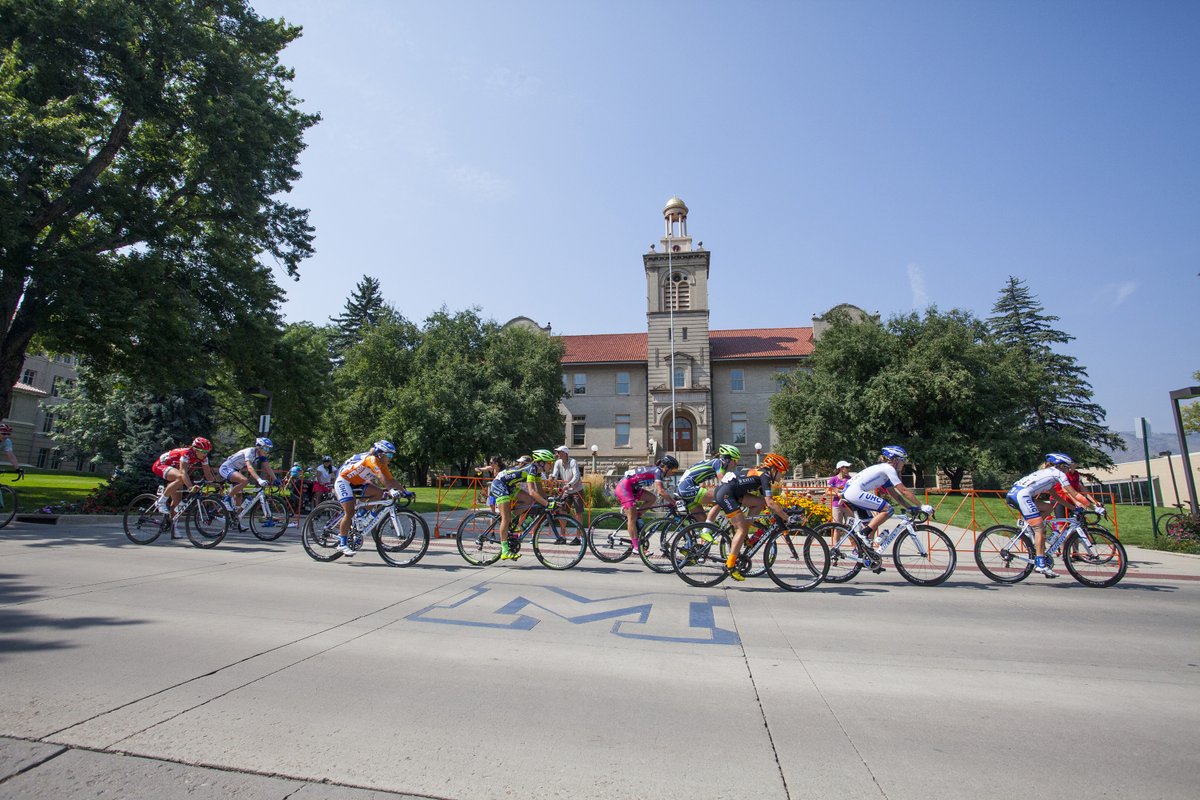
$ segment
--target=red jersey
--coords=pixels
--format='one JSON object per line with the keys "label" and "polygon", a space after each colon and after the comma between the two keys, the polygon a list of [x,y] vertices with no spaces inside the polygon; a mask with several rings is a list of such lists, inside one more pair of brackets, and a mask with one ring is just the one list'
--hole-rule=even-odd
{"label": "red jersey", "polygon": [[189,446],[170,450],[159,456],[158,463],[166,467],[170,467],[191,470],[207,465],[207,454],[192,450]]}

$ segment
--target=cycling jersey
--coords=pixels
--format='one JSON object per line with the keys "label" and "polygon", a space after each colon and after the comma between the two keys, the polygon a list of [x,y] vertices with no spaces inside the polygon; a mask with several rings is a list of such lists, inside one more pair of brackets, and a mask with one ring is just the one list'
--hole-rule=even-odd
{"label": "cycling jersey", "polygon": [[719,457],[711,460],[699,462],[688,469],[679,480],[678,491],[680,496],[686,498],[695,496],[699,489],[701,484],[713,479],[719,479],[723,477],[726,471],[726,466],[723,458]]}
{"label": "cycling jersey", "polygon": [[773,476],[766,470],[755,467],[742,469],[725,476],[714,494],[714,503],[725,511],[727,515],[740,513],[743,498],[748,494],[759,494],[765,498],[771,498],[772,494],[771,484]]}
{"label": "cycling jersey", "polygon": [[343,479],[352,485],[358,486],[369,482],[379,486],[386,486],[388,482],[394,481],[386,460],[381,456],[367,452],[355,455],[345,462],[338,471],[338,477]]}
{"label": "cycling jersey", "polygon": [[639,497],[643,490],[647,489],[657,483],[661,483],[664,479],[662,469],[655,465],[629,469],[615,487],[616,496],[624,510],[636,506]]}
{"label": "cycling jersey", "polygon": [[494,478],[489,487],[489,494],[499,499],[509,499],[517,493],[522,485],[540,485],[542,477],[536,462],[531,462],[529,465],[509,468],[502,471]]}
{"label": "cycling jersey", "polygon": [[228,477],[227,472],[239,471],[245,467],[249,461],[256,468],[263,463],[269,461],[269,457],[258,454],[256,445],[240,450],[229,456],[221,465],[221,471],[223,476]]}
{"label": "cycling jersey", "polygon": [[207,464],[207,454],[200,454],[188,447],[172,449],[160,455],[152,465],[152,471],[156,476],[165,479],[167,471],[173,468],[191,473]]}
{"label": "cycling jersey", "polygon": [[1005,499],[1008,504],[1018,510],[1026,520],[1038,519],[1041,515],[1034,498],[1055,488],[1066,490],[1070,488],[1069,478],[1061,471],[1053,466],[1031,473],[1016,481],[1007,494]]}
{"label": "cycling jersey", "polygon": [[903,484],[899,475],[893,466],[888,462],[881,462],[866,468],[850,480],[843,491],[842,500],[853,508],[871,512],[891,511],[892,505],[876,491],[884,491]]}
{"label": "cycling jersey", "polygon": [[3,444],[0,444],[0,452],[4,452],[9,453],[13,452],[14,446],[13,446],[11,435],[4,440]]}

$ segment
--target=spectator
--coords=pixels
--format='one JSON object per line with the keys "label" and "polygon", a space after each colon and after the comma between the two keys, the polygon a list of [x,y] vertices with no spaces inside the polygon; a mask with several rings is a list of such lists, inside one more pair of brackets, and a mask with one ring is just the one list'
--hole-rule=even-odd
{"label": "spectator", "polygon": [[832,498],[831,504],[832,522],[849,524],[853,519],[853,512],[842,500],[842,494],[850,479],[850,462],[842,460],[837,462],[835,474],[828,481]]}
{"label": "spectator", "polygon": [[321,464],[316,468],[314,482],[312,491],[313,495],[313,504],[315,505],[324,500],[326,495],[332,490],[333,478],[333,460],[330,455],[323,456]]}
{"label": "spectator", "polygon": [[581,493],[583,487],[581,471],[576,460],[570,457],[568,446],[564,445],[555,448],[556,458],[550,477],[562,483],[563,499],[577,522],[582,525],[582,516],[584,505]]}

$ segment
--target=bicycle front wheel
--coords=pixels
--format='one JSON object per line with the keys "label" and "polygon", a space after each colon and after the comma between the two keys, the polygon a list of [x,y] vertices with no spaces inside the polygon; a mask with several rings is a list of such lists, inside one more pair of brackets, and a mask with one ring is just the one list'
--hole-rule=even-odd
{"label": "bicycle front wheel", "polygon": [[814,530],[805,526],[790,526],[772,536],[763,547],[767,575],[782,589],[799,592],[810,590],[825,581],[830,569],[830,552],[824,538]]}
{"label": "bicycle front wheel", "polygon": [[15,516],[18,510],[18,500],[16,491],[11,487],[4,485],[0,485],[0,528],[6,527],[12,520]]}
{"label": "bicycle front wheel", "polygon": [[1184,514],[1169,514],[1158,520],[1163,534],[1172,538],[1178,539],[1182,532],[1183,528]]}
{"label": "bicycle front wheel", "polygon": [[628,558],[632,551],[632,543],[627,532],[627,523],[625,514],[617,512],[606,512],[595,517],[592,521],[587,533],[589,548],[598,559],[607,563],[618,563]]}
{"label": "bicycle front wheel", "polygon": [[676,574],[688,584],[700,587],[711,587],[720,583],[729,575],[724,554],[731,550],[731,538],[729,533],[713,524],[705,522],[687,526],[671,541],[671,558]]}
{"label": "bicycle front wheel", "polygon": [[930,525],[913,525],[913,532],[906,531],[898,537],[893,547],[892,557],[898,572],[913,585],[936,586],[947,580],[956,568],[957,555],[953,543],[945,533]]}
{"label": "bicycle front wheel", "polygon": [[170,514],[161,512],[157,507],[157,495],[147,493],[135,497],[126,509],[123,520],[125,534],[131,542],[141,545],[149,544],[156,540],[170,524]]}
{"label": "bicycle front wheel", "polygon": [[263,541],[273,541],[279,538],[286,530],[291,514],[287,505],[279,496],[269,495],[265,497],[266,508],[263,507],[263,499],[257,499],[249,514],[249,521],[250,527],[255,536]]}
{"label": "bicycle front wheel", "polygon": [[215,497],[208,496],[199,498],[185,517],[184,523],[188,539],[195,547],[206,549],[214,547],[222,541],[226,534],[228,522],[223,504]]}
{"label": "bicycle front wheel", "polygon": [[345,511],[337,501],[327,501],[317,505],[306,519],[301,531],[301,539],[303,548],[310,557],[320,562],[331,562],[341,557],[342,553],[337,550],[339,537],[339,527]]}
{"label": "bicycle front wheel", "polygon": [[429,532],[427,523],[418,513],[405,510],[396,510],[376,526],[372,534],[378,551],[382,559],[391,566],[401,567],[416,564],[426,552],[429,545]]}
{"label": "bicycle front wheel", "polygon": [[587,550],[586,534],[581,525],[569,514],[543,514],[534,530],[532,538],[533,549],[536,557],[547,568],[557,570],[565,570],[573,567],[581,561]]}
{"label": "bicycle front wheel", "polygon": [[639,555],[646,567],[657,573],[667,574],[675,571],[670,549],[673,539],[688,522],[680,519],[669,518],[653,522],[644,528],[639,539]]}
{"label": "bicycle front wheel", "polygon": [[848,527],[840,523],[824,523],[815,530],[827,546],[829,562],[828,574],[825,579],[832,583],[842,583],[853,579],[863,568],[864,554],[860,540],[850,532]]}
{"label": "bicycle front wheel", "polygon": [[977,536],[974,548],[975,561],[981,572],[993,581],[1004,583],[1016,583],[1025,579],[1034,569],[1034,552],[1032,544],[1026,537],[1019,536],[1016,528],[1005,525],[998,525],[988,528]]}
{"label": "bicycle front wheel", "polygon": [[487,566],[499,560],[501,553],[501,543],[499,537],[500,516],[496,513],[488,511],[479,511],[468,515],[460,524],[456,532],[457,547],[460,554],[468,563],[477,566]]}
{"label": "bicycle front wheel", "polygon": [[1063,546],[1063,561],[1071,575],[1083,585],[1096,588],[1103,588],[1116,584],[1124,577],[1128,564],[1124,547],[1115,537],[1094,527],[1089,527],[1086,540],[1078,533],[1074,533],[1069,536]]}

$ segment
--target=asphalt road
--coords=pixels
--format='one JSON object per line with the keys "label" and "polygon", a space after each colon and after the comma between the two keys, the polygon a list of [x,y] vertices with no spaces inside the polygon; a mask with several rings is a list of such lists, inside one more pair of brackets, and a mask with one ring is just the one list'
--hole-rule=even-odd
{"label": "asphalt road", "polygon": [[943,587],[908,586],[892,570],[802,594],[782,593],[766,577],[700,591],[631,562],[609,566],[588,557],[574,571],[551,573],[529,555],[516,564],[469,568],[443,539],[412,569],[387,568],[370,549],[351,561],[317,564],[304,555],[294,531],[275,544],[236,534],[209,552],[180,541],[131,546],[116,525],[13,525],[0,532],[0,797],[75,798],[110,797],[367,798],[403,794],[441,798],[1092,798],[1195,798],[1199,792],[1195,734],[1200,730],[1200,559],[1133,550],[1133,567],[1122,585],[1101,590],[1035,576],[1015,587],[990,584],[960,555],[960,569]]}

